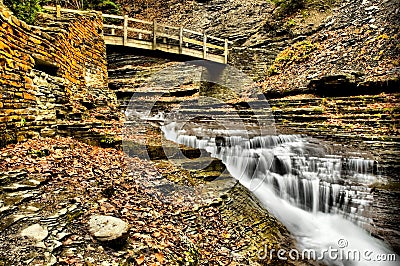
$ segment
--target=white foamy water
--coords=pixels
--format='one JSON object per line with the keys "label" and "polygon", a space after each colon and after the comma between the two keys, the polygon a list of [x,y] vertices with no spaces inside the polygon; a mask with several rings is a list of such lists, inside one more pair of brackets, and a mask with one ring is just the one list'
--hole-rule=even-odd
{"label": "white foamy water", "polygon": [[376,181],[378,177],[373,173],[376,166],[374,161],[361,158],[344,158],[340,156],[324,154],[324,150],[314,143],[309,143],[307,139],[297,135],[284,135],[262,136],[247,139],[243,136],[216,136],[212,134],[210,138],[204,134],[200,137],[185,135],[185,130],[177,130],[177,124],[174,122],[161,127],[167,139],[189,146],[207,150],[211,156],[222,160],[233,177],[250,190],[271,213],[282,222],[297,239],[299,250],[314,249],[321,259],[323,251],[337,249],[334,253],[324,252],[323,261],[330,265],[398,265],[397,261],[379,261],[389,254],[394,253],[380,241],[373,237],[364,229],[372,225],[372,220],[368,217],[373,198],[367,185]]}

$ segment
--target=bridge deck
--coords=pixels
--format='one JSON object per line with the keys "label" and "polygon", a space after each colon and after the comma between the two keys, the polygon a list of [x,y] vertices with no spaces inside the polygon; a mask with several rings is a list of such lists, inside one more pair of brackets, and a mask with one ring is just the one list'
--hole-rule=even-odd
{"label": "bridge deck", "polygon": [[[182,27],[176,27],[167,25],[159,24],[155,21],[149,21],[132,18],[125,16],[121,16],[106,14],[102,14],[103,20],[103,30],[105,43],[109,45],[124,46],[150,50],[156,50],[173,54],[180,54],[196,58],[199,58],[220,63],[227,63],[228,59],[229,47],[230,42],[228,40],[208,35],[204,32],[202,33],[186,29]],[[55,11],[57,17],[61,17],[61,12],[78,13],[84,13],[85,11],[74,10],[70,9],[65,9],[58,7],[45,7],[46,10]]]}
{"label": "bridge deck", "polygon": [[203,58],[207,60],[220,63],[226,63],[224,56],[207,53],[205,58],[203,56],[203,52],[201,51],[184,47],[180,51],[179,46],[161,43],[157,43],[156,49],[153,49],[153,43],[145,40],[140,40],[128,38],[127,42],[124,44],[123,36],[105,35],[105,43],[108,45],[112,45],[132,47],[137,48],[151,50],[157,50],[168,53],[179,54],[185,55],[197,58]]}

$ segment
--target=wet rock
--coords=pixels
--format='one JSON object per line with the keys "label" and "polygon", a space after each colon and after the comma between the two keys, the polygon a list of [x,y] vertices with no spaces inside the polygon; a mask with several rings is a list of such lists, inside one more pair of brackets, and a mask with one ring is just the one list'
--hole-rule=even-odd
{"label": "wet rock", "polygon": [[3,189],[3,191],[10,192],[19,191],[35,189],[36,187],[37,186],[21,184],[17,183],[15,183],[9,186],[5,186],[1,189]]}
{"label": "wet rock", "polygon": [[40,134],[44,137],[51,137],[56,135],[56,130],[52,129],[53,128],[45,127],[47,128],[43,128],[40,132]]}
{"label": "wet rock", "polygon": [[40,209],[36,207],[32,206],[28,206],[24,209],[29,212],[38,212]]}
{"label": "wet rock", "polygon": [[118,218],[110,216],[94,215],[90,219],[88,224],[89,226],[89,231],[93,237],[102,242],[109,242],[113,244],[122,244],[126,239],[129,228],[128,224],[122,220]]}
{"label": "wet rock", "polygon": [[44,242],[37,242],[34,246],[38,248],[46,249],[46,246]]}
{"label": "wet rock", "polygon": [[48,231],[39,224],[35,224],[28,227],[21,231],[20,235],[26,237],[30,238],[37,241],[41,241],[48,237]]}
{"label": "wet rock", "polygon": [[49,266],[54,265],[58,264],[57,263],[57,259],[53,254],[47,253],[45,254],[48,261],[47,265]]}

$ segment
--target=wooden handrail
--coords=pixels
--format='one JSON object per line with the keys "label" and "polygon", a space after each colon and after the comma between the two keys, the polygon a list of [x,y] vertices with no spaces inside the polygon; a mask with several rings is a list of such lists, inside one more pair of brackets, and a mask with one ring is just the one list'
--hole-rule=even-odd
{"label": "wooden handrail", "polygon": [[152,25],[152,22],[144,20],[133,18],[128,18],[128,22],[129,21],[145,24],[150,25]]}
{"label": "wooden handrail", "polygon": [[171,29],[178,30],[181,28],[179,27],[173,26],[162,24],[158,24],[158,26]]}
{"label": "wooden handrail", "polygon": [[[103,19],[112,19],[121,21],[116,23],[120,25],[109,24],[115,22],[110,21],[103,24],[103,29],[108,29],[104,36],[114,36],[111,42],[113,44],[128,46],[132,46],[132,41],[135,38],[129,33],[138,33],[138,39],[141,40],[138,47],[142,47],[147,42],[150,46],[152,50],[163,49],[165,52],[166,47],[171,47],[176,46],[178,50],[179,54],[192,54],[196,57],[201,57],[205,59],[220,57],[217,61],[222,61],[227,64],[229,49],[229,45],[234,43],[228,40],[209,35],[204,31],[203,33],[191,30],[181,27],[172,26],[163,24],[159,24],[156,20],[150,21],[128,17],[127,15],[123,16],[108,14],[102,14]],[[48,10],[56,11],[56,17],[59,18],[62,12],[75,13],[79,14],[92,12],[94,11],[85,11],[62,8],[59,6],[55,7],[45,6],[43,9]],[[146,39],[142,40],[142,34],[147,35]],[[134,26],[128,25],[133,22]],[[157,48],[159,43],[161,48]],[[147,26],[144,28],[139,25]],[[217,51],[223,51],[222,54]],[[118,30],[117,35],[115,30]],[[162,37],[162,42],[159,41]],[[120,41],[114,41],[119,39]]]}
{"label": "wooden handrail", "polygon": [[123,29],[123,26],[114,25],[110,24],[103,24],[103,28],[119,29]]}
{"label": "wooden handrail", "polygon": [[140,33],[148,35],[151,35],[152,33],[152,31],[139,29],[135,28],[128,27],[128,32],[133,32]]}
{"label": "wooden handrail", "polygon": [[122,16],[107,14],[102,14],[102,17],[105,18],[122,19],[120,20],[122,20],[125,18]]}
{"label": "wooden handrail", "polygon": [[[91,10],[87,11],[89,10],[79,10],[63,8],[60,8],[60,12],[72,13],[83,14],[92,12],[96,12],[98,11]],[[56,11],[57,13],[57,7],[49,6],[43,6],[43,9],[46,10]]]}

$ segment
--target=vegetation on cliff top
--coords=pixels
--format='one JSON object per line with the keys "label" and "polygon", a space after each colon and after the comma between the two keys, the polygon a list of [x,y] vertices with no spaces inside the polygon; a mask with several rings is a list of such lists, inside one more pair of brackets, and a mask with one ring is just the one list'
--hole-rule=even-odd
{"label": "vegetation on cliff top", "polygon": [[[30,24],[34,22],[38,12],[42,11],[42,6],[50,4],[50,5],[54,3],[49,0],[5,0],[4,3],[18,18]],[[107,11],[107,13],[117,14],[120,13],[120,6],[112,0],[85,0],[77,1],[79,0],[72,1],[68,1],[62,0],[57,3],[66,8],[79,9],[89,9],[101,11]]]}
{"label": "vegetation on cliff top", "polygon": [[36,16],[37,13],[41,11],[41,2],[43,1],[37,0],[5,0],[4,3],[18,18],[30,24],[35,20]]}
{"label": "vegetation on cliff top", "polygon": [[118,4],[111,0],[96,0],[66,1],[65,0],[60,2],[61,6],[76,9],[84,9],[84,10],[88,9],[107,12],[108,13],[116,14],[120,12],[120,7]]}

